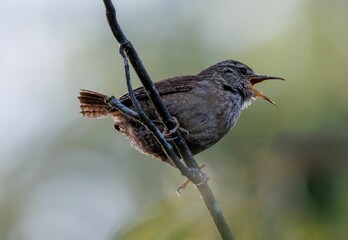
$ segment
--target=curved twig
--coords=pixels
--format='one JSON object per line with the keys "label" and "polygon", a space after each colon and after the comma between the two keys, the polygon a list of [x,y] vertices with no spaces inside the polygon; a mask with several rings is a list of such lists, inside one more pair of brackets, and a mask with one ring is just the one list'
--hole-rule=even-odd
{"label": "curved twig", "polygon": [[175,131],[172,135],[174,144],[187,166],[184,166],[169,144],[150,119],[146,115],[141,108],[140,104],[134,96],[130,81],[128,61],[126,61],[125,53],[133,67],[163,123],[169,129],[175,129],[175,123],[171,121],[172,117],[160,96],[131,42],[125,36],[116,18],[116,12],[111,0],[103,0],[105,6],[107,19],[112,32],[120,45],[120,53],[124,60],[126,75],[128,90],[131,100],[137,111],[137,115],[140,119],[156,137],[165,151],[168,157],[178,168],[184,176],[194,183],[199,191],[202,198],[209,211],[212,218],[220,234],[221,238],[229,240],[234,239],[229,227],[205,178],[186,143],[183,137],[179,131]]}

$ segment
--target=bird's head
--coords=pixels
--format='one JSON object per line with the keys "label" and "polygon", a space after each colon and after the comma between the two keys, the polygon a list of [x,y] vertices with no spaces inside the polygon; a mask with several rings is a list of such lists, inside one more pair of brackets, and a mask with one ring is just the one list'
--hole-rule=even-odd
{"label": "bird's head", "polygon": [[218,63],[201,72],[200,74],[206,74],[208,73],[219,76],[220,79],[223,79],[225,85],[227,83],[226,89],[242,96],[245,102],[249,102],[253,99],[260,97],[274,105],[277,104],[260,91],[255,88],[254,85],[267,80],[284,80],[283,78],[265,75],[260,75],[254,72],[251,68],[244,64],[240,62],[232,60],[227,60]]}

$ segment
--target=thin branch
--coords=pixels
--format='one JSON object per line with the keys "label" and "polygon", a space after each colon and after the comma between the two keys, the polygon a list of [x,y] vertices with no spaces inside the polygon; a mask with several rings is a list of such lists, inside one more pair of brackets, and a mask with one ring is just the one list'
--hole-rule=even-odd
{"label": "thin branch", "polygon": [[[175,129],[175,123],[170,119],[172,119],[170,114],[162,100],[157,90],[154,86],[151,79],[137,53],[129,40],[127,39],[118,23],[116,16],[116,12],[111,0],[104,0],[106,10],[106,14],[108,22],[113,33],[116,39],[119,43],[124,49],[126,53],[128,58],[145,89],[149,97],[167,129]],[[195,183],[201,182],[204,178],[203,174],[200,172],[199,167],[197,163],[194,159],[191,152],[186,143],[180,132],[176,131],[172,136],[174,143],[181,155],[186,165],[190,168],[194,168],[198,171],[199,175],[197,180],[197,173],[193,179],[187,176],[189,179]]]}
{"label": "thin branch", "polygon": [[180,171],[184,175],[189,174],[189,170],[180,160],[173,150],[172,144],[170,145],[154,123],[146,114],[142,108],[139,101],[135,96],[133,90],[131,82],[131,78],[130,76],[128,60],[124,52],[122,44],[119,49],[119,52],[122,57],[124,62],[125,74],[129,96],[133,105],[134,106],[139,117],[141,123],[147,127],[149,131],[151,131],[157,140],[161,145],[164,151],[169,158]]}
{"label": "thin branch", "polygon": [[137,115],[142,123],[147,126],[150,131],[154,134],[169,158],[179,169],[183,175],[184,175],[194,183],[199,191],[204,202],[207,207],[214,222],[222,238],[229,240],[234,239],[229,227],[205,178],[186,143],[183,137],[179,131],[177,131],[171,135],[174,140],[174,144],[188,168],[184,166],[169,144],[151,120],[146,115],[141,108],[140,104],[134,96],[130,81],[128,61],[127,62],[123,52],[125,52],[135,71],[143,85],[148,95],[163,123],[169,129],[175,129],[175,123],[170,119],[173,119],[153,83],[131,42],[127,39],[118,23],[116,16],[116,12],[111,0],[103,0],[106,10],[106,14],[108,22],[113,33],[120,46],[120,52],[124,60],[128,90],[131,100],[137,111]]}
{"label": "thin branch", "polygon": [[112,107],[118,110],[134,120],[138,122],[140,122],[141,121],[138,114],[134,111],[128,108],[128,107],[121,103],[121,101],[113,96],[112,96],[106,100],[106,103],[110,105]]}
{"label": "thin branch", "polygon": [[180,171],[184,176],[188,175],[190,170],[183,164],[173,150],[173,147],[166,140],[163,135],[152,121],[147,116],[144,112],[139,102],[134,95],[134,93],[132,90],[131,80],[130,78],[128,60],[123,51],[121,46],[119,51],[124,61],[125,72],[127,84],[127,87],[129,91],[129,95],[131,100],[137,111],[136,112],[126,106],[118,99],[113,96],[109,97],[105,102],[114,108],[123,113],[132,119],[138,122],[144,126],[154,135],[156,139],[162,146],[163,150],[176,167],[177,166]]}

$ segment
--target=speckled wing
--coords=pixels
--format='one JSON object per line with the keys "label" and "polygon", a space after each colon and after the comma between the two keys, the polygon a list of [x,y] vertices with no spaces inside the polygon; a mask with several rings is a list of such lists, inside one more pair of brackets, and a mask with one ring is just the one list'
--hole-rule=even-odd
{"label": "speckled wing", "polygon": [[[184,76],[182,77],[177,77],[171,78],[156,82],[154,85],[155,85],[157,89],[161,96],[169,94],[171,94],[179,92],[185,92],[190,91],[193,87],[192,81],[200,81],[200,78],[197,78],[197,76]],[[133,90],[134,93],[138,100],[147,99],[148,97],[146,92],[144,88],[143,87],[139,87],[139,88]],[[129,107],[131,103],[128,93],[126,93],[119,98],[121,102],[125,105]]]}

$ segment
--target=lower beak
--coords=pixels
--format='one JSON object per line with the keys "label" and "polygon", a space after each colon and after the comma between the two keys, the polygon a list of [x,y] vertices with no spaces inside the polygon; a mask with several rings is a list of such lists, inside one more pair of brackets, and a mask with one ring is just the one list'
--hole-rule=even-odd
{"label": "lower beak", "polygon": [[252,92],[254,96],[252,97],[260,97],[266,100],[274,105],[276,105],[276,103],[270,99],[260,91],[256,89],[253,85],[257,84],[266,80],[282,80],[284,81],[285,79],[278,77],[269,76],[265,75],[254,75],[249,78],[251,85],[250,87]]}

